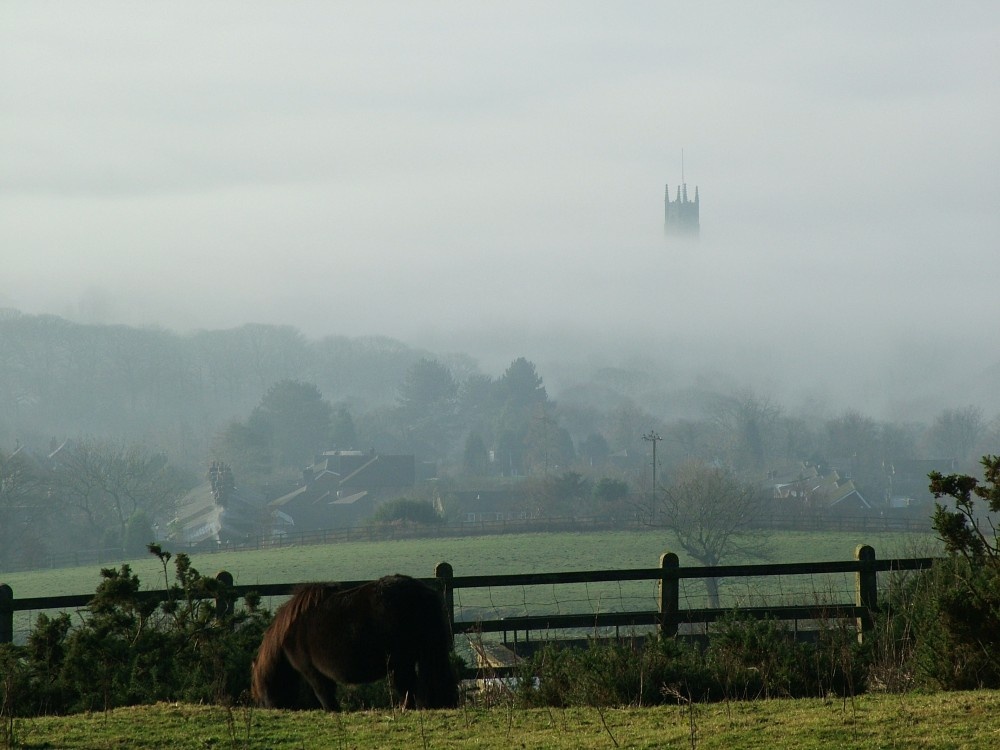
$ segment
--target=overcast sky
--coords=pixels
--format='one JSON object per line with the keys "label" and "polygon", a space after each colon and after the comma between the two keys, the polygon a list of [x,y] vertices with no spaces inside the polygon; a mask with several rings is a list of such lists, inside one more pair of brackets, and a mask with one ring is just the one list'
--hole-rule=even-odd
{"label": "overcast sky", "polygon": [[[178,330],[229,327],[248,322],[293,324],[310,336],[380,334],[444,348],[463,341],[508,362],[556,331],[594,344],[652,350],[693,343],[722,363],[737,347],[780,369],[809,360],[802,377],[820,377],[853,356],[974,339],[995,354],[1000,346],[1000,3],[984,2],[516,2],[0,2],[0,305],[87,321],[155,324]],[[681,150],[688,189],[700,187],[702,234],[698,244],[673,244],[663,237],[663,185],[681,182]]]}

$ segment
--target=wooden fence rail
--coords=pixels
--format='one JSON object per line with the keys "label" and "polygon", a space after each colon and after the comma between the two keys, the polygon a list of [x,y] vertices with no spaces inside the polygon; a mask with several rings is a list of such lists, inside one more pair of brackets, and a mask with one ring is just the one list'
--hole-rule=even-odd
{"label": "wooden fence rail", "polygon": [[[712,567],[679,567],[677,555],[668,552],[661,555],[659,566],[654,568],[495,575],[456,576],[450,563],[438,563],[434,577],[422,579],[441,587],[455,634],[548,631],[570,628],[653,626],[664,636],[676,636],[680,624],[702,624],[714,622],[734,612],[732,608],[680,608],[680,583],[682,579],[783,576],[837,573],[855,574],[855,601],[842,603],[738,608],[738,612],[748,617],[784,620],[829,619],[855,619],[860,638],[871,628],[874,614],[878,611],[877,574],[881,572],[922,570],[930,567],[935,558],[916,558],[877,560],[873,547],[862,545],[855,550],[855,559],[848,561],[716,566]],[[507,618],[469,620],[456,617],[454,592],[460,589],[634,581],[659,581],[658,609],[649,611],[527,615]],[[10,586],[0,583],[0,643],[13,642],[13,613],[40,610],[86,608],[94,594],[16,598]],[[295,589],[296,583],[232,585],[232,576],[224,571],[217,575],[238,597],[254,591],[262,596],[287,596]],[[141,592],[141,596],[156,600],[167,599],[166,590]],[[362,582],[343,582],[350,585]]]}

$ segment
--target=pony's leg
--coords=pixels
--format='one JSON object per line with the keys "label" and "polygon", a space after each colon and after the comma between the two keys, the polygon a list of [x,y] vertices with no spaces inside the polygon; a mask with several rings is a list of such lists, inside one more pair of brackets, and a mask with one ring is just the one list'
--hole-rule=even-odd
{"label": "pony's leg", "polygon": [[416,665],[414,661],[409,660],[404,663],[393,663],[390,667],[390,680],[397,698],[403,707],[409,709],[417,708],[417,682]]}
{"label": "pony's leg", "polygon": [[312,689],[316,697],[319,701],[323,709],[327,711],[339,711],[339,704],[336,694],[337,685],[335,681],[331,679],[310,665],[308,668],[301,670],[301,674]]}
{"label": "pony's leg", "polygon": [[331,679],[321,675],[318,681],[319,687],[313,686],[317,697],[326,711],[340,711],[339,702],[337,698],[337,683]]}
{"label": "pony's leg", "polygon": [[419,707],[431,709],[452,708],[458,706],[458,689],[457,682],[452,675],[450,664],[445,664],[443,670],[440,665],[421,662],[420,667],[418,701]]}
{"label": "pony's leg", "polygon": [[438,709],[443,708],[455,708],[459,703],[458,683],[447,652],[444,653],[426,653],[422,655],[419,664],[417,702],[418,708]]}

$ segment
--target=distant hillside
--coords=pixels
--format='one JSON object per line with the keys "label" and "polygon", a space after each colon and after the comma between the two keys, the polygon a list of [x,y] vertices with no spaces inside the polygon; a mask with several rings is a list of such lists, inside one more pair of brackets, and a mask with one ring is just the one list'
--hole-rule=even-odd
{"label": "distant hillside", "polygon": [[169,450],[178,459],[200,461],[210,437],[231,419],[245,417],[272,384],[287,377],[314,382],[328,401],[348,403],[353,409],[368,409],[392,403],[407,367],[428,354],[391,339],[331,337],[311,342],[292,327],[249,324],[238,328],[181,335],[161,329],[76,324],[53,315],[32,316],[7,309],[0,318],[0,443],[11,444],[17,441],[47,444],[50,438],[86,434],[134,439]]}

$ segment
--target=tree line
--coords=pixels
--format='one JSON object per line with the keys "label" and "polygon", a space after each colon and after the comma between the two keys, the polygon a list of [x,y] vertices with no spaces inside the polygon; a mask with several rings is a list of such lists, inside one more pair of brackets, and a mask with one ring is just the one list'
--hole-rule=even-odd
{"label": "tree line", "polygon": [[330,337],[311,341],[289,326],[248,325],[228,330],[177,334],[160,329],[81,325],[58,318],[5,311],[0,317],[0,534],[22,543],[60,544],[60,534],[81,546],[126,545],[130,529],[165,522],[179,496],[205,478],[206,467],[219,460],[231,466],[240,487],[256,489],[265,498],[296,480],[318,451],[334,448],[410,454],[435,466],[440,488],[501,486],[512,481],[531,489],[532,502],[549,515],[581,515],[612,509],[626,494],[649,495],[653,479],[648,432],[657,433],[656,493],[690,481],[690,465],[722,469],[744,482],[763,482],[777,467],[803,461],[839,470],[872,502],[885,504],[891,494],[921,493],[929,499],[923,475],[909,488],[895,467],[912,458],[955,458],[954,468],[974,470],[976,457],[992,452],[1000,439],[1000,423],[974,404],[944,408],[928,423],[881,421],[849,408],[834,414],[791,412],[771,397],[747,388],[707,387],[675,394],[688,416],[640,397],[635,383],[657,375],[622,368],[580,373],[582,385],[553,399],[536,364],[518,356],[499,374],[485,374],[470,356],[437,355],[385,338]]}

